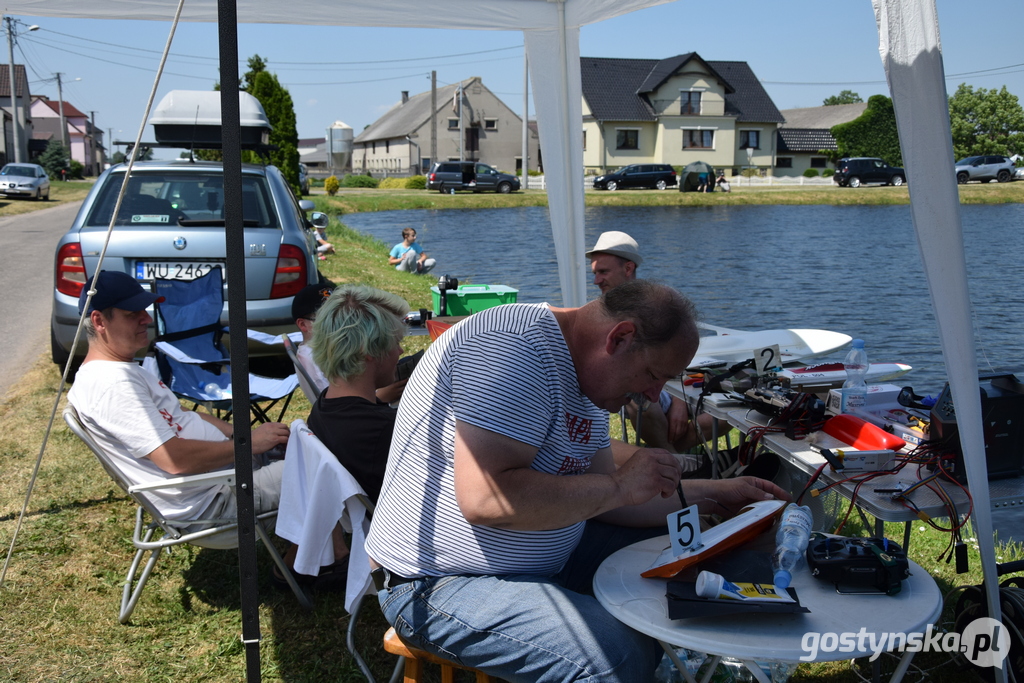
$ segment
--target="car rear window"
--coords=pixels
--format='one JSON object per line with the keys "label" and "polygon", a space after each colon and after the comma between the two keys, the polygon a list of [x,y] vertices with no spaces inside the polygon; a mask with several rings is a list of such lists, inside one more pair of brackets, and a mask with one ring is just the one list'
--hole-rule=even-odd
{"label": "car rear window", "polygon": [[[132,174],[118,217],[116,225],[177,225],[179,220],[210,221],[222,221],[224,216],[223,175],[209,173],[144,172]],[[280,225],[265,178],[261,176],[245,175],[242,180],[243,200],[243,215],[248,227],[276,228]],[[87,220],[87,225],[109,225],[110,220],[123,179],[123,173],[109,175]]]}

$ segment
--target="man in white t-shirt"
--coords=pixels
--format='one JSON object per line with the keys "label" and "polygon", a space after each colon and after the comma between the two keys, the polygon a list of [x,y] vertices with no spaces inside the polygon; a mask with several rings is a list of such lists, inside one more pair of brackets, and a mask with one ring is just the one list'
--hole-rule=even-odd
{"label": "man in white t-shirt", "polygon": [[619,465],[611,454],[606,411],[618,411],[634,392],[655,398],[667,379],[679,375],[696,351],[698,340],[692,303],[670,288],[638,279],[579,309],[557,309],[544,304],[509,304],[478,313],[457,324],[433,343],[414,372],[399,408],[386,474],[366,544],[382,610],[403,641],[508,681],[649,681],[662,652],[654,640],[616,621],[591,595],[592,576],[605,556],[635,541],[666,533],[665,516],[680,507],[677,485],[702,512],[729,514],[749,502],[787,495],[768,481],[750,478],[681,481],[677,457],[661,449],[640,449]]}
{"label": "man in white t-shirt", "polygon": [[[662,390],[657,400],[645,406],[641,423],[641,435],[646,444],[683,454],[700,443],[702,434],[707,440],[711,437],[714,418],[708,414],[698,416],[700,433],[690,419],[689,409],[686,402]],[[595,284],[603,294],[615,287],[637,278],[637,270],[643,261],[637,241],[626,233],[619,231],[609,231],[601,234],[594,247],[584,255],[590,260]],[[627,409],[635,426],[637,406],[631,405]],[[720,427],[727,431],[730,427],[723,422]]]}
{"label": "man in white t-shirt", "polygon": [[[68,396],[80,416],[84,426],[102,447],[114,457],[127,478],[134,484],[152,483],[178,476],[231,468],[235,460],[232,425],[209,414],[183,410],[176,396],[156,377],[143,369],[135,360],[136,353],[148,346],[148,325],[153,321],[146,308],[163,298],[145,291],[135,279],[122,272],[104,271],[98,276],[85,327],[90,347]],[[152,495],[159,510],[171,520],[223,517],[236,514],[235,490],[229,485],[162,490]],[[254,503],[256,513],[277,508],[284,461],[279,460],[253,471]],[[261,454],[288,441],[289,427],[280,423],[266,423],[251,431],[252,453]],[[84,310],[88,286],[82,292],[78,310]]]}

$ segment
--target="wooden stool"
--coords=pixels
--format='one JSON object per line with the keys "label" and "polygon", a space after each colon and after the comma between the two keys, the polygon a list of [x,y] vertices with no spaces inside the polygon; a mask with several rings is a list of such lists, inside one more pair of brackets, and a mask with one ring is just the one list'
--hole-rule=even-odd
{"label": "wooden stool", "polygon": [[422,679],[424,661],[440,665],[442,683],[453,683],[455,669],[475,672],[477,683],[498,683],[498,680],[481,671],[460,665],[425,651],[408,646],[397,635],[394,628],[389,628],[384,637],[383,644],[386,651],[392,654],[405,657],[404,683],[419,683]]}

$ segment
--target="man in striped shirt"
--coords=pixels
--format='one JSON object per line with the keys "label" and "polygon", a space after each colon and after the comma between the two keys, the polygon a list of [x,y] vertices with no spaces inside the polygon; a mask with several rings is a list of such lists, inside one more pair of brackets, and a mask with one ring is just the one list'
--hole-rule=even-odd
{"label": "man in striped shirt", "polygon": [[[446,332],[427,350],[407,388],[399,409],[386,475],[367,542],[383,612],[401,638],[416,646],[511,681],[650,681],[661,652],[654,640],[623,625],[606,612],[590,594],[593,574],[602,560],[617,549],[641,539],[665,533],[664,517],[681,506],[676,490],[681,475],[679,461],[667,451],[643,448],[617,467],[611,454],[606,411],[617,411],[633,392],[655,399],[665,382],[683,371],[699,344],[692,303],[670,288],[637,279],[576,310],[524,304],[500,306],[472,316]],[[682,483],[686,498],[706,513],[736,510],[747,502],[787,495],[763,479],[741,478],[723,481],[689,480]]]}

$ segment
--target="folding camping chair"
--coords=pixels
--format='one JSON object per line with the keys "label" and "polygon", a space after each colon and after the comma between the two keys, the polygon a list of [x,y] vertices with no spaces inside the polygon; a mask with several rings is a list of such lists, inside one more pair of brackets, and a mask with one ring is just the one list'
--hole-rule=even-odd
{"label": "folding camping chair", "polygon": [[[191,281],[158,279],[153,281],[154,291],[166,299],[155,305],[157,332],[155,347],[161,379],[177,395],[217,411],[230,411],[231,381],[228,356],[220,340],[226,329],[220,323],[223,301],[222,271],[214,267],[206,275]],[[254,416],[253,423],[272,421],[269,413],[279,402],[283,401],[277,421],[281,421],[299,381],[294,374],[282,379],[264,377],[249,373],[251,408]]]}
{"label": "folding camping chair", "polygon": [[[351,537],[345,604],[350,614],[345,643],[361,671],[371,683],[376,681],[355,645],[355,630],[360,610],[367,596],[374,594],[370,573],[369,559],[363,546],[374,505],[356,480],[300,418],[292,422],[282,478],[282,490],[276,534],[299,545],[294,564],[296,572],[315,575],[319,568],[334,561],[331,531],[339,521]],[[404,660],[399,659],[395,672],[395,679]]]}
{"label": "folding camping chair", "polygon": [[303,364],[298,355],[298,349],[296,344],[286,335],[282,335],[283,343],[286,352],[293,363],[300,387],[310,404],[315,404],[321,391],[327,387],[319,387],[316,381]]}
{"label": "folding camping chair", "polygon": [[[185,544],[217,549],[237,548],[237,520],[233,518],[177,520],[166,520],[154,504],[147,493],[164,488],[179,488],[199,486],[235,485],[235,470],[213,472],[167,479],[155,484],[133,485],[118,468],[116,461],[107,454],[85,429],[75,408],[69,403],[62,414],[71,431],[88,446],[111,478],[138,504],[132,542],[137,551],[125,579],[119,615],[120,624],[127,623],[164,548]],[[264,523],[275,518],[277,510],[256,515],[255,530],[301,605],[307,609],[312,609],[312,603],[273,544]],[[147,550],[151,554],[136,582],[139,567]],[[159,529],[161,536],[153,541],[153,535]],[[192,528],[201,524],[199,531]],[[146,515],[152,521],[146,522]]]}

